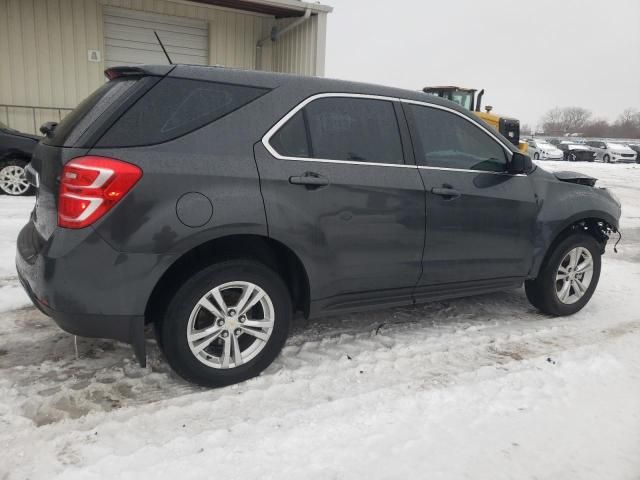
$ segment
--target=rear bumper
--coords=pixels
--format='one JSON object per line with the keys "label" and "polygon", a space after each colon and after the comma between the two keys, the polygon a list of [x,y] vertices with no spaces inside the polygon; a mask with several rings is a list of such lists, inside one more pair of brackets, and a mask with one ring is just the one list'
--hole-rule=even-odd
{"label": "rear bumper", "polygon": [[31,221],[20,232],[17,243],[16,266],[20,281],[35,306],[52,319],[64,330],[75,335],[86,337],[115,339],[133,345],[138,360],[144,365],[145,361],[144,340],[144,329],[146,304],[157,282],[174,258],[163,255],[125,254],[114,250],[91,228],[79,230],[57,229],[47,241],[41,238]]}
{"label": "rear bumper", "polygon": [[145,316],[121,316],[78,314],[72,314],[54,310],[40,300],[34,293],[29,283],[19,272],[19,278],[21,283],[34,305],[44,314],[52,318],[61,329],[69,333],[83,337],[96,338],[106,338],[121,341],[132,345],[137,359],[142,367],[146,366],[146,357],[144,333]]}

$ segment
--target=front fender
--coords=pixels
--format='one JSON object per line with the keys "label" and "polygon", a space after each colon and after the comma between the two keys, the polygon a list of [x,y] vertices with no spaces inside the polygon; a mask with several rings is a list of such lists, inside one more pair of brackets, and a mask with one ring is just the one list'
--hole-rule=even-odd
{"label": "front fender", "polygon": [[613,230],[618,230],[621,211],[621,205],[614,196],[606,189],[560,181],[550,173],[538,168],[535,173],[534,183],[540,206],[534,228],[535,235],[532,265],[529,275],[531,279],[537,276],[547,254],[554,243],[568,228],[583,220],[599,221],[604,223]]}

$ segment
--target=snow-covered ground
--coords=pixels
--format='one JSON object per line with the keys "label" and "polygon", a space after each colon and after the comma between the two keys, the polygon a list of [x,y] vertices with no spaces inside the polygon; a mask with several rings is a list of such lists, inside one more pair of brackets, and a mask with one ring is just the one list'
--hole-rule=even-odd
{"label": "snow-covered ground", "polygon": [[209,391],[188,385],[170,372],[150,337],[150,366],[139,369],[128,346],[105,340],[78,339],[76,359],[73,338],[29,305],[18,286],[13,264],[15,238],[34,200],[0,197],[0,479],[102,478],[233,479],[392,479],[399,478],[458,479],[640,479],[640,165],[542,163],[547,168],[579,170],[600,178],[599,185],[609,186],[623,202],[623,240],[616,255],[609,245],[598,290],[589,305],[574,317],[558,319],[543,317],[528,305],[522,289],[454,301],[304,322],[300,318],[282,355],[262,376],[237,386]]}

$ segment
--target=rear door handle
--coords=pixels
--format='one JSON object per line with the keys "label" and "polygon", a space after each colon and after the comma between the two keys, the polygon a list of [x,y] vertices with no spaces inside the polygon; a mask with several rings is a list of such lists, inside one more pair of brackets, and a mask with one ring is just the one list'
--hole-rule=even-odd
{"label": "rear door handle", "polygon": [[461,196],[460,192],[448,186],[441,187],[435,187],[431,189],[431,193],[437,195],[444,197],[445,200],[452,200],[457,198]]}
{"label": "rear door handle", "polygon": [[310,189],[323,187],[329,185],[329,179],[316,173],[312,172],[308,172],[301,176],[293,176],[289,177],[289,182],[294,185],[301,185],[305,186]]}

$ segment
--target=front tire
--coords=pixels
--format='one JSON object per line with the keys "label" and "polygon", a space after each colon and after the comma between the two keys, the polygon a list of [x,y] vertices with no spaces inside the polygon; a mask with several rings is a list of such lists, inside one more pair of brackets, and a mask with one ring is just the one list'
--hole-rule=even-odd
{"label": "front tire", "polygon": [[577,233],[569,236],[558,244],[542,266],[537,279],[525,281],[525,290],[527,297],[532,305],[544,313],[555,316],[563,316],[570,315],[579,311],[586,305],[592,296],[598,284],[601,268],[601,259],[600,246],[593,237],[582,233]]}
{"label": "front tire", "polygon": [[169,304],[159,329],[162,349],[171,367],[184,379],[208,387],[220,387],[241,382],[258,375],[271,364],[280,352],[287,338],[292,315],[292,303],[288,289],[278,274],[259,262],[244,260],[234,260],[214,264],[196,273],[179,288]]}
{"label": "front tire", "polygon": [[5,194],[13,196],[26,196],[34,194],[34,188],[27,181],[25,171],[28,162],[20,159],[11,159],[0,164],[0,191]]}
{"label": "front tire", "polygon": [[610,163],[610,156],[606,154],[603,157],[603,162],[606,163]]}
{"label": "front tire", "polygon": [[534,155],[534,160],[539,160],[540,157],[538,152],[535,152]]}

